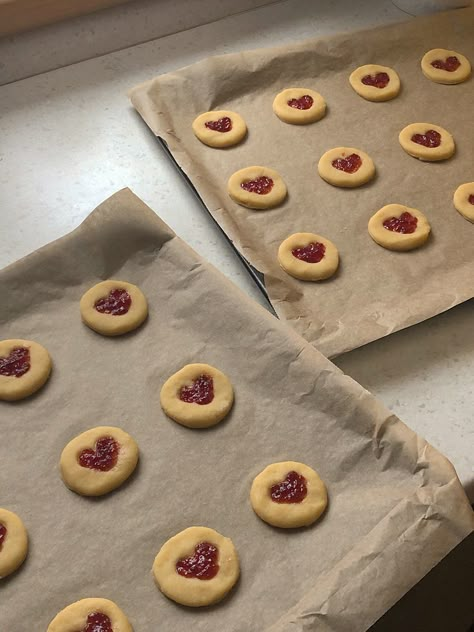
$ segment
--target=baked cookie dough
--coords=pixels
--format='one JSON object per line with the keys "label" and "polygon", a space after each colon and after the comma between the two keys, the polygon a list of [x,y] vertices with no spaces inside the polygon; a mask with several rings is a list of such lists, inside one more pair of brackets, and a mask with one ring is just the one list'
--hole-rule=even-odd
{"label": "baked cookie dough", "polygon": [[375,167],[373,162],[367,153],[355,148],[345,147],[337,147],[326,152],[320,159],[318,165],[318,170],[320,177],[333,186],[348,188],[358,187],[364,184],[373,178],[375,174]]}
{"label": "baked cookie dough", "polygon": [[261,166],[252,166],[240,170],[234,173],[230,178],[228,182],[228,192],[230,197],[240,205],[256,210],[262,210],[272,208],[280,204],[285,198],[287,194],[287,189],[285,184],[281,177],[275,170]]}
{"label": "baked cookie dough", "polygon": [[471,73],[471,65],[468,59],[464,55],[451,50],[437,48],[429,51],[424,55],[421,61],[421,66],[423,74],[429,79],[437,83],[446,84],[457,84],[463,82],[468,79]]}
{"label": "baked cookie dough", "polygon": [[138,462],[138,446],[131,436],[119,428],[108,426],[99,426],[84,432],[76,437],[67,444],[60,457],[60,467],[62,478],[67,487],[76,493],[87,496],[98,496],[103,495],[115,489],[125,482],[133,472]]}
{"label": "baked cookie dough", "polygon": [[48,351],[41,345],[35,342],[21,339],[0,340],[0,400],[12,401],[25,398],[39,390],[46,382],[51,372],[52,364]]}
{"label": "baked cookie dough", "polygon": [[326,509],[328,500],[326,488],[316,471],[302,463],[289,461],[270,464],[254,479],[250,493],[250,499],[254,511],[264,521],[274,526],[284,528],[295,528],[309,525],[316,521]]}
{"label": "baked cookie dough", "polygon": [[308,124],[319,120],[324,117],[326,110],[326,103],[322,96],[316,91],[305,88],[288,88],[279,93],[275,98],[273,102],[273,110],[277,117],[286,123],[295,124]]}
{"label": "baked cookie dough", "polygon": [[0,579],[1,579],[11,574],[18,569],[25,559],[28,551],[28,539],[27,532],[21,519],[14,513],[0,507]]}
{"label": "baked cookie dough", "polygon": [[281,267],[290,275],[298,279],[312,281],[317,281],[327,279],[335,273],[338,267],[339,261],[338,251],[335,245],[327,239],[316,234],[310,233],[296,233],[284,240],[281,244],[278,251],[278,259]]}
{"label": "baked cookie dough", "polygon": [[400,80],[398,75],[392,68],[384,66],[372,64],[368,64],[360,67],[353,71],[349,77],[349,81],[354,91],[368,101],[379,102],[391,100],[399,94],[400,88]]}
{"label": "baked cookie dough", "polygon": [[196,363],[185,366],[166,381],[161,390],[160,397],[161,406],[166,415],[180,424],[192,428],[205,428],[219,423],[229,412],[232,406],[234,397],[231,383],[225,374],[208,364]]}
{"label": "baked cookie dough", "polygon": [[99,598],[86,598],[71,604],[58,613],[48,626],[47,632],[133,632],[133,629],[126,616],[120,608],[113,602],[107,599]]}
{"label": "baked cookie dough", "polygon": [[438,161],[450,158],[455,153],[455,145],[453,137],[448,131],[441,127],[430,123],[414,123],[405,127],[399,134],[399,141],[405,152],[414,157],[424,161]]}
{"label": "baked cookie dough", "polygon": [[375,242],[387,249],[397,251],[408,251],[419,247],[427,241],[431,230],[430,225],[425,215],[418,210],[413,208],[398,204],[390,204],[385,206],[372,216],[368,224],[368,230],[370,235]]}
{"label": "baked cookie dough", "polygon": [[234,112],[225,110],[217,110],[203,113],[196,118],[192,125],[193,132],[201,142],[211,147],[218,148],[228,147],[238,144],[245,136],[247,132],[247,127],[243,118],[238,114]]}
{"label": "baked cookie dough", "polygon": [[474,223],[474,182],[471,182],[460,185],[455,191],[453,201],[456,210],[468,220]]}
{"label": "baked cookie dough", "polygon": [[80,303],[80,311],[83,322],[96,332],[108,336],[115,336],[127,333],[139,327],[147,317],[148,313],[147,300],[139,288],[131,283],[115,280],[108,280],[99,283],[88,290],[82,297]]}
{"label": "baked cookie dough", "polygon": [[156,557],[153,566],[153,574],[158,587],[166,596],[176,602],[187,606],[198,607],[210,605],[222,600],[235,584],[239,576],[240,571],[238,555],[231,539],[225,537],[214,530],[206,527],[190,527],[171,538],[163,545]]}

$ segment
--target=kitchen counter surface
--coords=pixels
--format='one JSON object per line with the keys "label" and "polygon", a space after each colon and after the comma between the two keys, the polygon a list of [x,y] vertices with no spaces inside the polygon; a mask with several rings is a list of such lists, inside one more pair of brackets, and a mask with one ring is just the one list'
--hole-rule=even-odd
{"label": "kitchen counter surface", "polygon": [[[387,0],[356,3],[349,0],[312,2],[285,0],[145,43],[0,87],[0,228],[2,237],[1,268],[76,227],[99,202],[126,185],[154,209],[181,237],[262,305],[267,305],[235,254],[132,107],[126,97],[127,89],[156,75],[190,64],[211,55],[279,44],[311,37],[400,21],[409,17]],[[474,427],[472,423],[474,357],[473,300],[431,320],[339,357],[335,363],[376,395],[405,422],[445,454],[453,462],[470,498],[474,502]],[[17,60],[23,73],[28,62],[23,58]]]}

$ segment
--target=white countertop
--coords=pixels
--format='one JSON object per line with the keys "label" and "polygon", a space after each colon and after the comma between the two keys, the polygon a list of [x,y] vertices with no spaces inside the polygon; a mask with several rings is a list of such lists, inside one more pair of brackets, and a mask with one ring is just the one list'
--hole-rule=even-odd
{"label": "white countertop", "polygon": [[[141,120],[129,104],[126,93],[129,88],[156,75],[189,64],[211,55],[273,45],[321,35],[403,20],[408,17],[388,0],[372,0],[357,4],[351,0],[308,2],[301,0],[286,0],[126,49],[0,87],[0,228],[2,239],[0,268],[75,228],[97,204],[122,187],[128,186],[155,210],[182,238],[261,304],[266,304],[238,259]],[[471,376],[474,372],[474,301],[469,302],[431,320],[342,356],[335,363],[376,395],[406,423],[450,458],[473,503],[474,499],[474,395]],[[17,60],[24,72],[25,58]]]}

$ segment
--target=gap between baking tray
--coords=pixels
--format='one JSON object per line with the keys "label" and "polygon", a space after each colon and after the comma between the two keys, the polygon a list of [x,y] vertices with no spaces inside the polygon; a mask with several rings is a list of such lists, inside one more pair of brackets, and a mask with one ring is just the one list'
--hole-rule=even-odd
{"label": "gap between baking tray", "polygon": [[177,162],[164,139],[156,135],[156,138],[168,157],[177,169],[199,201],[201,206],[207,213],[243,264],[249,274],[264,297],[268,305],[268,308],[274,316],[278,318],[269,298],[265,285],[264,279],[264,275],[259,271],[241,254],[225,231],[214,217],[204,202],[190,179]]}

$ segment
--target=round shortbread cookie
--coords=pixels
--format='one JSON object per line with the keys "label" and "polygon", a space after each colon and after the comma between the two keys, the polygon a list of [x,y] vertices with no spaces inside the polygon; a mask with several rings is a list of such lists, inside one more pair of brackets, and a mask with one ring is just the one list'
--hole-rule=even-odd
{"label": "round shortbread cookie", "polygon": [[466,183],[459,186],[454,193],[453,202],[456,209],[460,214],[470,222],[474,222],[474,181],[469,183]]}
{"label": "round shortbread cookie", "polygon": [[207,364],[198,363],[187,365],[173,375],[166,381],[161,390],[160,397],[161,406],[166,415],[182,425],[192,428],[203,428],[215,425],[225,418],[232,406],[234,398],[232,384],[226,375],[217,369]]}
{"label": "round shortbread cookie", "polygon": [[14,513],[0,507],[0,579],[1,579],[11,574],[19,568],[26,558],[28,550],[28,537],[26,529],[21,519]]}
{"label": "round shortbread cookie", "polygon": [[294,528],[307,526],[315,522],[326,509],[328,500],[326,487],[316,471],[303,463],[290,461],[269,464],[254,480],[250,492],[250,498],[253,509],[260,518],[271,525],[282,528]]}
{"label": "round shortbread cookie", "polygon": [[193,131],[197,138],[203,143],[214,148],[224,148],[238,144],[245,136],[247,132],[247,127],[243,118],[238,114],[234,112],[226,110],[217,110],[203,113],[194,120],[192,126]]}
{"label": "round shortbread cookie", "polygon": [[312,123],[317,121],[324,117],[326,112],[326,103],[322,96],[317,92],[313,90],[305,88],[288,88],[279,93],[275,98],[273,102],[273,110],[277,117],[286,123],[299,125]]}
{"label": "round shortbread cookie", "polygon": [[361,186],[373,178],[375,174],[375,167],[373,162],[367,153],[355,148],[345,147],[337,147],[326,152],[320,159],[318,165],[318,171],[320,176],[331,185],[346,188],[351,188]]}
{"label": "round shortbread cookie", "polygon": [[421,66],[423,74],[429,79],[434,82],[442,84],[457,84],[463,82],[469,78],[471,73],[471,65],[468,59],[464,55],[451,50],[437,48],[429,51],[424,55],[421,61]]}
{"label": "round shortbread cookie", "polygon": [[115,336],[127,333],[139,327],[147,317],[148,313],[147,300],[139,288],[131,283],[115,280],[107,280],[97,284],[84,293],[80,301],[80,311],[83,322],[96,332],[106,336]]}
{"label": "round shortbread cookie", "polygon": [[47,632],[99,632],[103,631],[124,632],[133,632],[133,629],[124,612],[113,602],[107,599],[99,598],[86,598],[71,604],[58,613],[48,626]]}
{"label": "round shortbread cookie", "polygon": [[279,205],[285,198],[287,194],[287,189],[284,182],[280,176],[275,170],[261,166],[252,166],[240,170],[234,173],[230,178],[228,182],[228,192],[230,197],[240,205],[256,210],[265,210]]}
{"label": "round shortbread cookie", "polygon": [[278,250],[278,259],[281,266],[285,272],[298,279],[310,281],[317,281],[326,279],[332,276],[337,270],[339,263],[339,257],[337,248],[332,242],[325,238],[313,233],[295,233],[283,241]]}
{"label": "round shortbread cookie", "polygon": [[48,351],[41,345],[33,341],[20,339],[0,340],[0,400],[12,401],[25,398],[39,390],[45,383],[51,374],[52,364]]}
{"label": "round shortbread cookie", "polygon": [[448,131],[441,127],[430,123],[414,123],[405,127],[399,134],[399,142],[405,152],[414,157],[424,161],[438,161],[450,158],[455,153],[455,145],[453,137]]}
{"label": "round shortbread cookie", "polygon": [[360,67],[353,71],[349,77],[349,81],[353,89],[361,96],[367,100],[375,102],[381,102],[390,100],[394,98],[399,94],[400,88],[400,80],[396,71],[389,67],[373,64],[369,64]]}
{"label": "round shortbread cookie", "polygon": [[239,559],[235,548],[231,540],[223,536],[214,530],[206,527],[190,527],[171,538],[163,545],[156,557],[153,566],[153,572],[155,580],[160,590],[169,598],[176,602],[187,606],[198,607],[210,605],[222,600],[236,583],[240,573]]}
{"label": "round shortbread cookie", "polygon": [[387,249],[397,251],[408,251],[419,247],[427,241],[431,230],[430,225],[425,215],[418,210],[413,208],[398,204],[388,204],[382,208],[370,218],[368,225],[368,231],[373,240],[381,246]]}
{"label": "round shortbread cookie", "polygon": [[68,443],[61,454],[60,467],[62,478],[67,487],[76,493],[87,496],[98,496],[106,494],[120,486],[128,479],[135,469],[139,458],[138,446],[131,436],[119,428],[111,426],[101,426],[87,430],[76,437]]}

